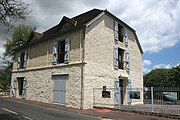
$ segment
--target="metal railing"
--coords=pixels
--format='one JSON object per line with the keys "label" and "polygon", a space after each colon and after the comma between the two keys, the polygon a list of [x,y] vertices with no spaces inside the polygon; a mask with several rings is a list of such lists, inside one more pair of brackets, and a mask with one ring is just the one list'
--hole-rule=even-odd
{"label": "metal railing", "polygon": [[[139,111],[146,112],[156,113],[165,114],[180,115],[180,87],[146,87],[142,88],[120,88],[119,97],[120,97],[119,101],[119,105],[118,109],[127,110]],[[93,102],[94,106],[107,107],[113,108],[117,108],[117,104],[115,104],[115,89],[113,88],[107,88],[106,91],[110,91],[106,93],[111,94],[107,96],[109,97],[103,97],[103,89],[101,88],[94,88],[93,91]]]}

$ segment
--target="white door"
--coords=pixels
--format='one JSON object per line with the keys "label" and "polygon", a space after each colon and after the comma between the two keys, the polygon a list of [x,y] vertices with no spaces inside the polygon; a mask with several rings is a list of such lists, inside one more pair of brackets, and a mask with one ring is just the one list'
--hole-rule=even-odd
{"label": "white door", "polygon": [[52,77],[53,79],[54,84],[53,89],[53,103],[60,104],[65,104],[65,98],[66,88],[66,84],[67,76],[54,76]]}

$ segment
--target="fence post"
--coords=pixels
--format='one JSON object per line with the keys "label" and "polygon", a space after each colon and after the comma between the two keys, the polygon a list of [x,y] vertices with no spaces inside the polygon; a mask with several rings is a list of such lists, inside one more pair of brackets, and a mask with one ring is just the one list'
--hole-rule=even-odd
{"label": "fence post", "polygon": [[152,108],[152,112],[154,112],[154,104],[153,91],[153,87],[151,87],[151,100]]}

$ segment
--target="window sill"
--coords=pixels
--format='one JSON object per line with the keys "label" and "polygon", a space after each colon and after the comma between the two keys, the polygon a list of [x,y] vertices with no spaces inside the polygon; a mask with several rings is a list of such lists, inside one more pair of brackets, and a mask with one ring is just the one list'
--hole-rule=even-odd
{"label": "window sill", "polygon": [[[34,67],[23,69],[17,70],[13,70],[12,73],[16,73],[21,72],[29,71],[42,69],[46,69],[58,67],[70,66],[74,65],[78,65],[83,64],[81,63],[83,62],[72,62],[74,63],[64,64],[65,63],[60,64],[52,65],[40,67]],[[84,64],[86,64],[86,62],[83,63]]]}

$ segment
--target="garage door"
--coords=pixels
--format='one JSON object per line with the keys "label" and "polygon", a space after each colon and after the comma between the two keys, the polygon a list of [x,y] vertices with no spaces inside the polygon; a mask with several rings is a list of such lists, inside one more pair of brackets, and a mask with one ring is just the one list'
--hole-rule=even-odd
{"label": "garage door", "polygon": [[53,80],[54,84],[53,89],[53,103],[60,104],[65,104],[65,98],[66,88],[66,84],[67,76],[53,76]]}

